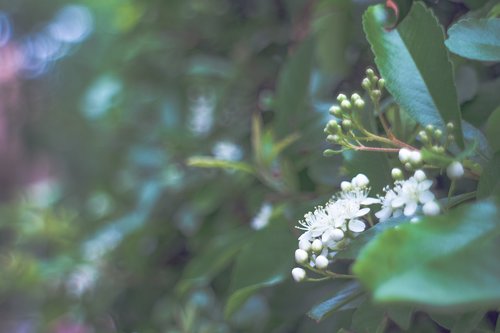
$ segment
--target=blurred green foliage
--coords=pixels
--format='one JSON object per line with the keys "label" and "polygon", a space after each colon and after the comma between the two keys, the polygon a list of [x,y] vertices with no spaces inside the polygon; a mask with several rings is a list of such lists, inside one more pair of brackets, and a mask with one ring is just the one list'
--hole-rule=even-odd
{"label": "blurred green foliage", "polygon": [[[357,90],[366,67],[373,64],[373,56],[362,31],[361,16],[371,1],[327,0],[308,1],[288,0],[147,0],[69,1],[1,0],[0,5],[0,179],[2,203],[0,215],[0,332],[80,332],[335,332],[350,325],[354,305],[317,324],[304,314],[319,301],[342,290],[337,284],[297,285],[289,280],[296,240],[295,222],[315,204],[326,201],[343,178],[363,171],[380,190],[391,176],[385,157],[374,163],[372,156],[358,153],[328,159],[322,158],[325,120],[336,93]],[[470,63],[456,58],[455,69],[471,68],[475,80],[458,81],[470,95],[463,98],[463,118],[479,127],[484,126],[500,100],[488,92],[498,85],[499,65]],[[469,10],[469,1],[429,1],[443,25],[450,24],[454,17]],[[425,332],[438,332],[430,318],[424,314],[415,319]],[[392,312],[391,319],[396,322],[401,318]],[[259,222],[271,224],[260,230]]]}

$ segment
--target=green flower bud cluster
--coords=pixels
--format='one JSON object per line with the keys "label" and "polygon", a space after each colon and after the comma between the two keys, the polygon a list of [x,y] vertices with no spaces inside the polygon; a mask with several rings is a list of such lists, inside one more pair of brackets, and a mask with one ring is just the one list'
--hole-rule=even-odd
{"label": "green flower bud cluster", "polygon": [[[339,145],[348,148],[350,147],[349,142],[354,139],[355,135],[353,131],[359,128],[358,121],[357,123],[355,112],[364,109],[365,105],[365,102],[359,94],[353,93],[350,98],[343,94],[338,94],[337,99],[338,104],[333,106],[329,109],[329,113],[336,118],[329,121],[324,130],[327,135],[326,141],[330,143]],[[339,152],[328,148],[324,153],[325,156],[330,156]]]}
{"label": "green flower bud cluster", "polygon": [[434,152],[440,154],[445,154],[447,147],[455,141],[454,135],[452,134],[455,127],[453,123],[449,122],[446,126],[444,130],[437,128],[430,124],[418,133],[418,137],[425,147]]}
{"label": "green flower bud cluster", "polygon": [[371,99],[375,104],[379,104],[382,94],[383,90],[385,87],[385,81],[383,78],[379,78],[375,73],[373,69],[369,68],[366,71],[366,77],[362,81],[362,86],[367,92]]}

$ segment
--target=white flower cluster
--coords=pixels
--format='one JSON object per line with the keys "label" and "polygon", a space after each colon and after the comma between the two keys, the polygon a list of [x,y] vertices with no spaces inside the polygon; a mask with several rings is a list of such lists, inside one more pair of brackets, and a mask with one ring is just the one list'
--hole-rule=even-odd
{"label": "white flower cluster", "polygon": [[[381,222],[393,217],[403,216],[412,217],[421,209],[424,215],[437,215],[440,211],[440,207],[430,189],[433,183],[422,170],[416,170],[410,178],[403,180],[403,172],[399,169],[393,169],[392,176],[396,179],[392,188],[388,186],[384,189],[385,195],[378,198],[372,198],[368,196],[369,190],[369,180],[365,175],[360,174],[353,178],[351,182],[341,182],[341,193],[332,198],[325,206],[317,206],[313,212],[307,213],[297,228],[305,231],[299,238],[299,245],[295,253],[295,259],[298,264],[315,269],[322,270],[326,269],[330,261],[339,250],[346,246],[352,237],[365,230],[367,214],[371,211],[367,206],[380,203],[381,207],[374,215]],[[292,269],[292,277],[299,282],[306,279],[306,271],[299,267]]]}
{"label": "white flower cluster", "polygon": [[[367,206],[379,202],[379,199],[368,197],[369,189],[369,180],[365,175],[360,174],[353,178],[351,182],[343,182],[341,185],[342,191],[323,206],[316,207],[314,211],[306,214],[300,224],[297,228],[305,231],[299,238],[299,246],[295,253],[295,259],[300,264],[307,264],[318,269],[325,269],[329,263],[329,258],[333,257],[338,249],[342,248],[346,243],[351,235],[364,231],[366,227],[364,217],[368,214],[370,210]],[[296,280],[303,280],[298,278],[303,274],[292,274]]]}
{"label": "white flower cluster", "polygon": [[385,196],[380,198],[382,207],[383,208],[374,215],[382,222],[392,217],[405,216],[409,217],[415,215],[420,205],[422,205],[422,210],[425,215],[436,215],[440,212],[440,208],[435,199],[435,195],[430,191],[433,181],[428,179],[422,170],[416,170],[413,176],[406,180],[396,180],[393,188],[385,187]]}

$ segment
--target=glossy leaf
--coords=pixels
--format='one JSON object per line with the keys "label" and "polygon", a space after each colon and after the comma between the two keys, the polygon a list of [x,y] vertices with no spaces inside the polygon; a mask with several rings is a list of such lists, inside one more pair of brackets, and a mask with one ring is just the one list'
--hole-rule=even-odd
{"label": "glossy leaf", "polygon": [[370,7],[363,16],[363,25],[365,33],[374,53],[377,66],[386,82],[387,89],[401,106],[406,111],[418,122],[423,125],[432,124],[441,126],[448,121],[457,124],[455,134],[459,144],[463,147],[463,139],[461,129],[461,119],[456,90],[454,85],[453,70],[444,41],[444,34],[441,26],[432,11],[419,2],[415,2],[405,19],[393,30],[386,30],[387,20],[387,13],[383,6],[379,5]]}
{"label": "glossy leaf", "polygon": [[372,291],[375,301],[384,302],[403,302],[435,307],[447,306],[451,308],[472,308],[479,304],[500,305],[500,264],[496,255],[500,249],[498,241],[500,237],[499,210],[493,201],[485,201],[462,207],[454,210],[448,214],[434,217],[424,217],[419,223],[403,225],[386,231],[369,244],[361,253],[353,268],[354,273],[358,276],[362,283]]}
{"label": "glossy leaf", "polygon": [[484,61],[500,61],[500,18],[478,19],[471,18],[462,20],[454,24],[448,31],[449,38],[445,42],[450,51],[466,58]]}
{"label": "glossy leaf", "polygon": [[331,298],[319,304],[314,307],[308,312],[308,316],[317,321],[323,320],[325,318],[337,311],[354,308],[358,306],[364,299],[363,294],[363,290],[360,284],[356,280],[348,283],[337,293]]}

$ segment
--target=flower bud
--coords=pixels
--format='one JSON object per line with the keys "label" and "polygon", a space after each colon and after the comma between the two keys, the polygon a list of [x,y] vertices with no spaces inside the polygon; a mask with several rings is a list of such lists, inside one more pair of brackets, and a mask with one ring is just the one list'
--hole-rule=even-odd
{"label": "flower bud", "polygon": [[373,100],[379,100],[381,96],[381,91],[377,89],[378,90],[373,90],[370,95]]}
{"label": "flower bud", "polygon": [[331,134],[335,134],[339,132],[340,131],[340,127],[336,120],[331,120],[327,123],[326,130],[327,132]]}
{"label": "flower bud", "polygon": [[430,124],[425,127],[425,131],[430,135],[432,135],[434,131],[434,126]]}
{"label": "flower bud", "polygon": [[393,168],[391,171],[391,175],[394,180],[402,180],[404,177],[402,170],[398,168]]}
{"label": "flower bud", "polygon": [[340,107],[344,110],[349,110],[353,107],[352,106],[350,101],[346,99],[347,100],[343,100],[340,104]]}
{"label": "flower bud", "polygon": [[458,162],[459,161],[454,161],[447,167],[446,171],[447,175],[450,179],[455,180],[460,178],[463,177],[464,173],[464,169],[462,163]]}
{"label": "flower bud", "polygon": [[353,178],[351,183],[354,187],[359,188],[365,187],[369,185],[369,180],[367,176],[363,174],[359,174]]}
{"label": "flower bud", "polygon": [[340,140],[340,136],[336,134],[332,135],[328,135],[326,139],[328,142],[333,143],[338,143]]}
{"label": "flower bud", "polygon": [[351,129],[352,127],[352,121],[348,119],[344,119],[342,122],[342,128],[347,131]]}
{"label": "flower bud", "polygon": [[368,68],[367,67],[365,74],[366,72],[367,77],[371,79],[372,78],[376,75],[375,74],[373,70],[374,69]]}
{"label": "flower bud", "polygon": [[298,244],[299,249],[301,249],[307,252],[308,251],[311,249],[311,243],[307,240],[303,239],[299,241],[299,246]]}
{"label": "flower bud", "polygon": [[404,163],[408,162],[410,158],[411,152],[409,149],[405,148],[401,148],[399,151],[398,155],[399,159],[402,163]]}
{"label": "flower bud", "polygon": [[370,90],[371,88],[371,83],[369,79],[368,78],[364,78],[361,83],[362,87],[366,90]]}
{"label": "flower bud", "polygon": [[447,130],[451,131],[454,130],[454,124],[451,122],[447,123],[446,126]]}
{"label": "flower bud", "polygon": [[330,235],[330,239],[334,241],[339,241],[343,239],[344,237],[344,232],[340,229],[337,228],[333,230]]}
{"label": "flower bud", "polygon": [[434,201],[430,201],[426,203],[425,203],[422,208],[424,215],[430,216],[434,216],[439,214],[440,210],[440,208],[438,204]]}
{"label": "flower bud", "polygon": [[342,115],[342,111],[340,107],[336,105],[332,105],[334,106],[330,107],[329,112],[332,115],[336,117],[341,117]]}
{"label": "flower bud", "polygon": [[407,170],[411,170],[413,169],[413,165],[409,162],[408,162],[404,164],[405,169]]}
{"label": "flower bud", "polygon": [[414,174],[414,178],[418,181],[421,182],[427,179],[425,172],[419,169],[417,170],[416,170]]}
{"label": "flower bud", "polygon": [[450,134],[447,136],[448,141],[452,142],[452,141],[456,140],[455,139],[454,135]]}
{"label": "flower bud", "polygon": [[354,104],[357,109],[363,109],[365,107],[365,103],[364,100],[360,99],[359,99],[355,101]]}
{"label": "flower bud", "polygon": [[434,136],[436,139],[440,139],[442,137],[443,133],[440,129],[436,129],[434,132]]}
{"label": "flower bud", "polygon": [[329,261],[325,256],[321,255],[317,257],[315,261],[316,268],[320,269],[321,270],[326,269],[329,263]]}
{"label": "flower bud", "polygon": [[292,269],[292,275],[293,279],[297,282],[301,282],[305,280],[306,276],[306,272],[304,269],[297,267]]}
{"label": "flower bud", "polygon": [[321,252],[323,248],[323,244],[321,240],[317,239],[315,239],[312,243],[311,249],[315,252],[317,253]]}
{"label": "flower bud", "polygon": [[339,94],[337,97],[337,101],[340,103],[345,100],[347,100],[347,96],[343,94]]}
{"label": "flower bud", "polygon": [[379,78],[378,85],[379,90],[383,90],[385,86],[385,81],[382,77],[380,80]]}
{"label": "flower bud", "polygon": [[297,249],[295,252],[295,259],[298,264],[303,264],[307,262],[308,258],[309,257],[307,252],[306,251],[301,249]]}
{"label": "flower bud", "polygon": [[420,152],[421,151],[411,151],[410,153],[409,160],[411,164],[416,165],[420,164],[422,161],[422,156]]}
{"label": "flower bud", "polygon": [[351,183],[347,181],[342,181],[340,185],[341,186],[341,190],[345,192],[352,190],[353,187]]}
{"label": "flower bud", "polygon": [[429,138],[426,132],[424,131],[420,131],[419,134],[419,136],[422,142],[426,143],[429,142]]}

